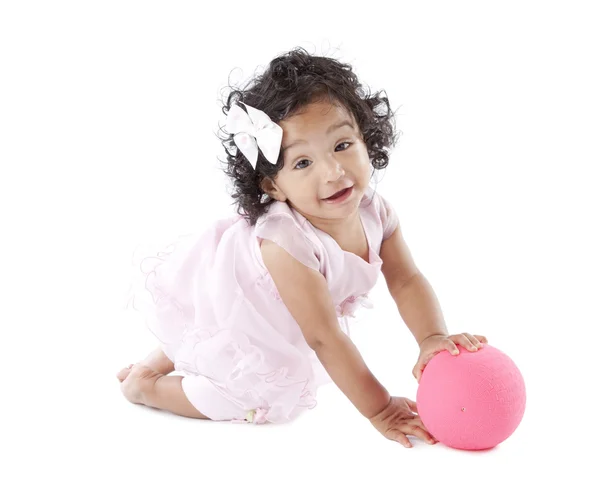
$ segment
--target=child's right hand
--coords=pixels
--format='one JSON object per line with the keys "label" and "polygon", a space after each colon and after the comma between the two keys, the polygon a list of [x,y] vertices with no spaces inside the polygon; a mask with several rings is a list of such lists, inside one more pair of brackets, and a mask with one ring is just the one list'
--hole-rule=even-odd
{"label": "child's right hand", "polygon": [[407,398],[399,397],[392,397],[390,402],[385,409],[372,418],[370,420],[374,427],[387,438],[398,442],[409,448],[413,446],[406,435],[412,435],[422,439],[430,444],[434,444],[437,442],[433,437],[426,429],[417,413],[417,406],[415,402]]}

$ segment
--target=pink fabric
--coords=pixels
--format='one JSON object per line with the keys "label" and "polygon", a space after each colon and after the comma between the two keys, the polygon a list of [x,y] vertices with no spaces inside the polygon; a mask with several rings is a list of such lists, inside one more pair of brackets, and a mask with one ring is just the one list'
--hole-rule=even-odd
{"label": "pink fabric", "polygon": [[520,423],[524,414],[526,398],[525,384],[519,369],[507,355],[485,343],[481,349],[473,353],[458,345],[460,354],[454,357],[447,351],[440,352],[429,362],[424,371],[417,392],[417,405],[419,414],[425,426],[434,437],[448,446],[459,449],[476,450],[492,448],[508,438],[516,429]]}
{"label": "pink fabric", "polygon": [[[235,411],[256,411],[254,422],[284,422],[315,406],[317,387],[332,380],[304,339],[298,325],[285,307],[263,262],[260,250],[261,238],[274,241],[305,265],[321,272],[325,277],[343,329],[349,335],[348,318],[353,316],[358,307],[370,305],[366,296],[378,279],[382,263],[379,254],[382,241],[394,232],[398,222],[394,211],[381,196],[370,190],[361,202],[360,215],[369,245],[369,263],[351,253],[343,251],[331,236],[316,228],[285,203],[278,202],[252,227],[240,215],[219,221],[202,234],[182,236],[166,251],[143,259],[140,264],[144,287],[134,291],[134,308],[143,314],[150,328],[177,369],[189,378],[200,376],[208,381],[219,394],[201,394],[207,383],[202,379],[202,386],[194,387],[193,379],[186,379],[185,393],[196,408],[205,415],[223,419],[235,404]],[[221,412],[216,400],[230,402]],[[231,420],[240,420],[240,414],[231,415]]]}

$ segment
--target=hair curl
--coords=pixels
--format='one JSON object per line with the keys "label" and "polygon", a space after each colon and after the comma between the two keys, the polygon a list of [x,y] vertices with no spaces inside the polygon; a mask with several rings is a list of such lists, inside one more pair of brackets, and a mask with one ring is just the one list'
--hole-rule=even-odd
{"label": "hair curl", "polygon": [[[394,118],[387,96],[381,91],[371,95],[369,89],[362,86],[351,66],[328,57],[310,55],[304,48],[298,47],[272,60],[264,72],[251,79],[241,90],[230,86],[231,90],[221,109],[226,115],[234,104],[242,102],[263,111],[276,123],[301,112],[303,108],[316,101],[326,100],[346,108],[353,116],[361,133],[374,169],[384,169],[389,163],[389,150],[394,147],[397,141]],[[227,155],[224,165],[224,171],[232,179],[233,187],[232,197],[237,205],[237,210],[252,226],[274,201],[260,188],[263,178],[274,178],[283,166],[283,156],[281,152],[275,165],[268,162],[260,150],[255,170],[234,143],[232,135],[225,131],[226,137],[219,137]]]}

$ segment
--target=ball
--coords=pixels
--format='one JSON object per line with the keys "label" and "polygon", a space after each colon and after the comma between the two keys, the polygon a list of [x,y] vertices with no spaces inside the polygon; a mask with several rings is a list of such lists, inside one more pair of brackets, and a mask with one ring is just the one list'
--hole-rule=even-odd
{"label": "ball", "polygon": [[521,373],[513,361],[504,353],[488,344],[483,344],[482,348],[473,353],[458,345],[460,353],[455,356],[446,351],[436,354],[425,367],[417,391],[417,405],[418,413],[425,427],[438,441],[452,448],[468,450],[480,450],[492,448],[504,441],[514,432],[520,423],[524,414],[526,399],[525,384]]}

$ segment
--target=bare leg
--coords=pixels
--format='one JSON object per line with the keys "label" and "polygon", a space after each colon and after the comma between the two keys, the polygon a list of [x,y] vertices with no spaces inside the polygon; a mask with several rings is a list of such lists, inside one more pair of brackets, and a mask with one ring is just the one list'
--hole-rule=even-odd
{"label": "bare leg", "polygon": [[181,382],[183,378],[180,376],[168,376],[161,374],[146,366],[139,364],[135,364],[131,368],[127,368],[128,374],[122,379],[121,389],[124,395],[130,402],[168,411],[178,415],[193,418],[210,419],[199,412],[188,400],[182,388]]}

